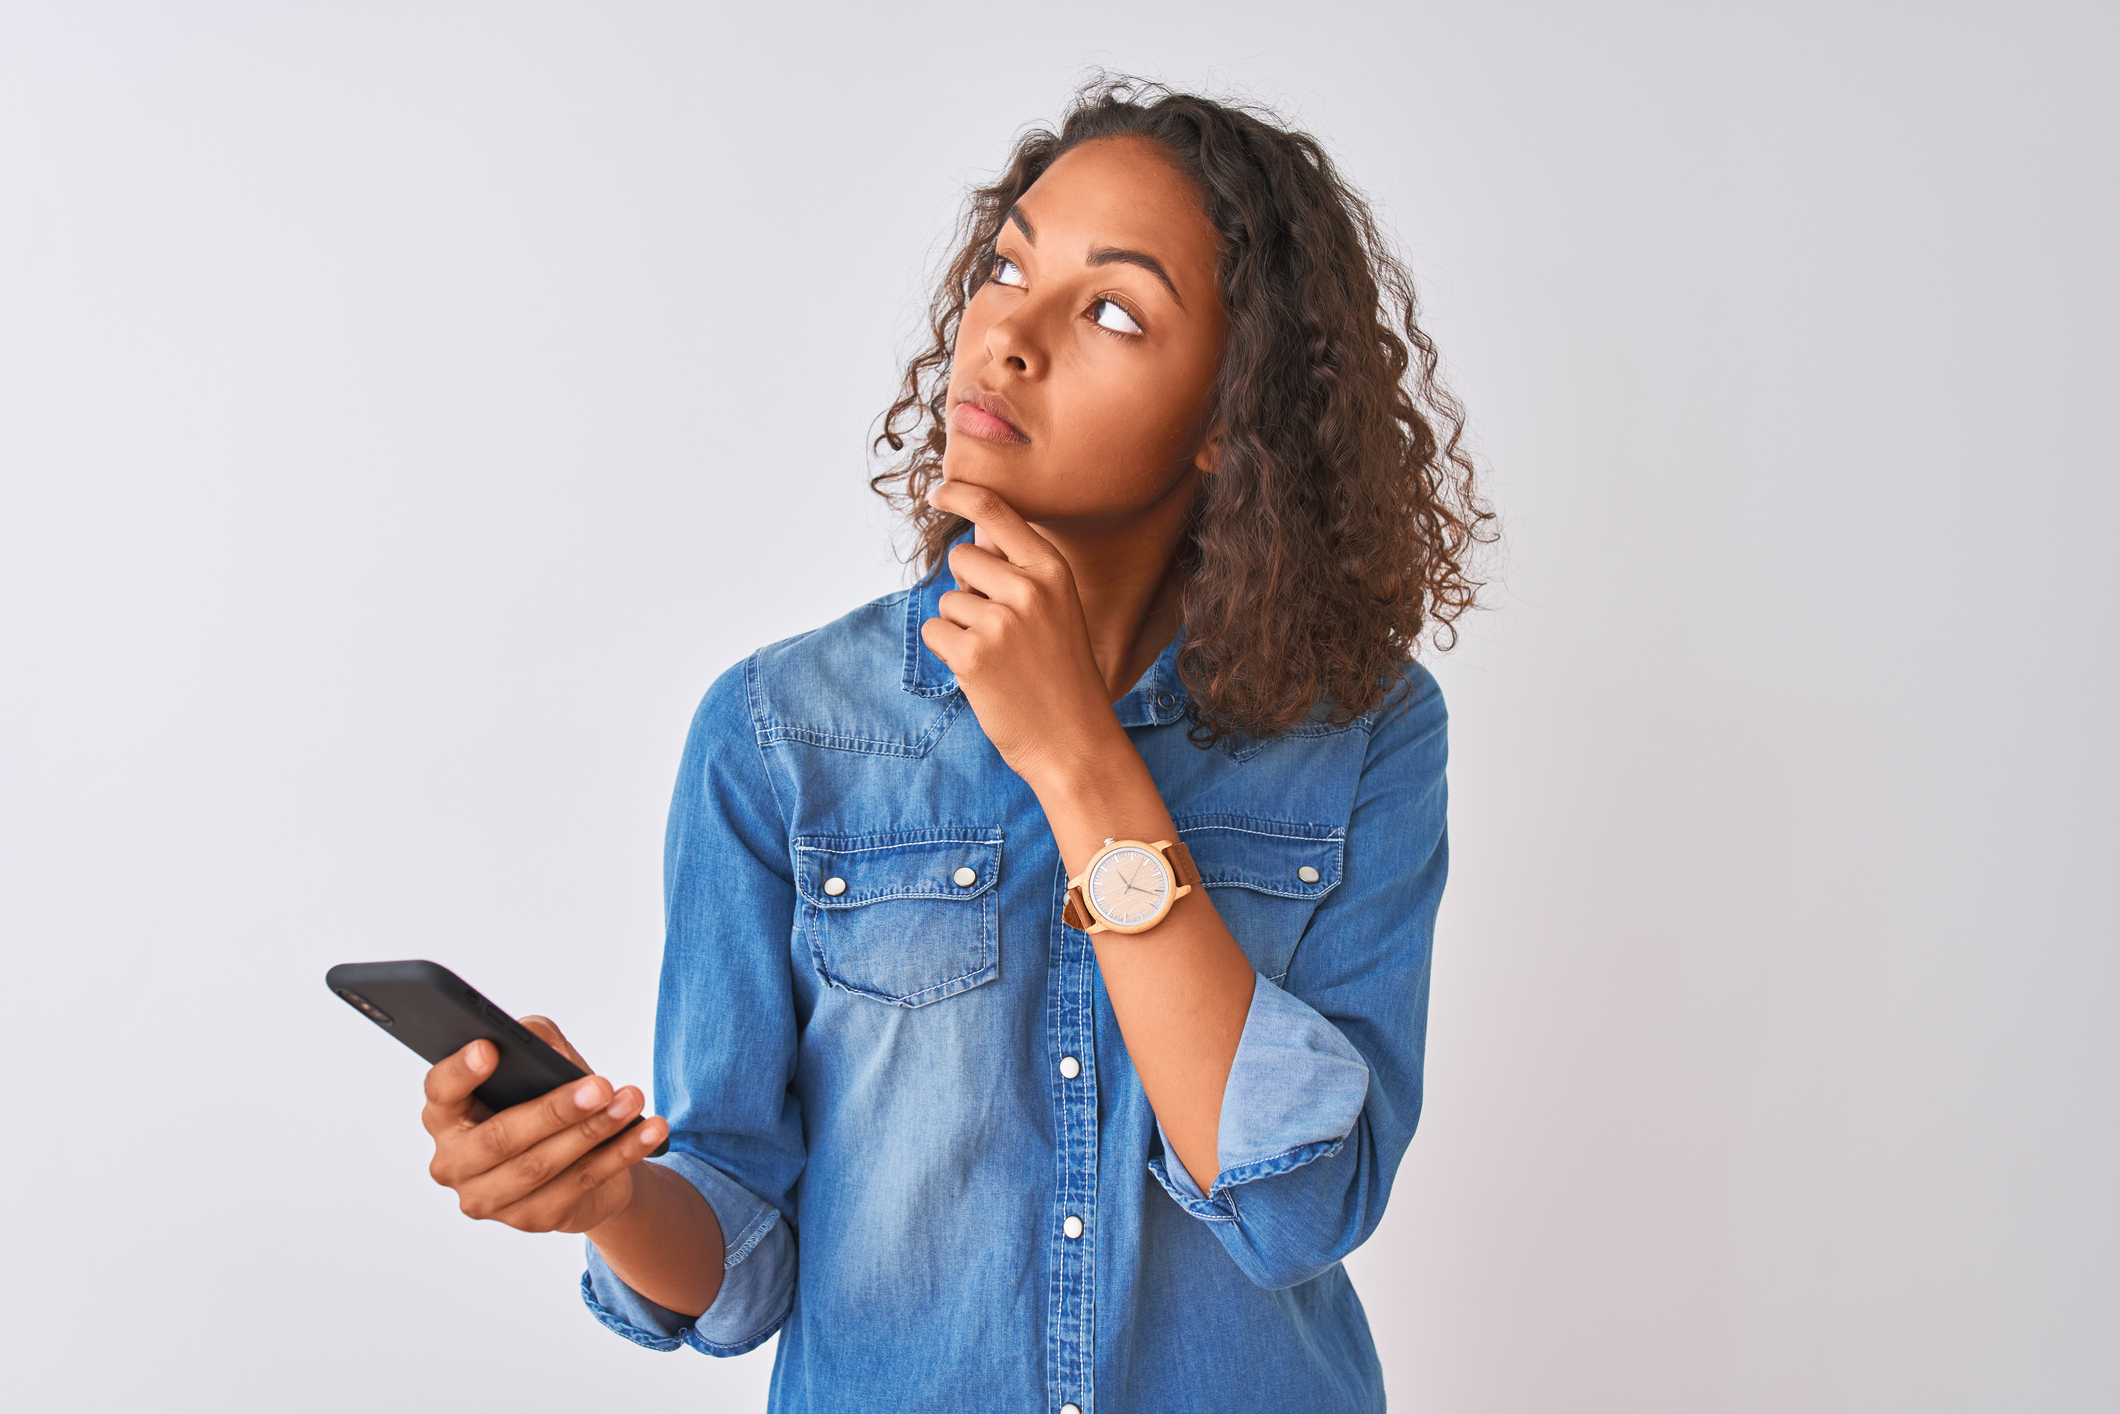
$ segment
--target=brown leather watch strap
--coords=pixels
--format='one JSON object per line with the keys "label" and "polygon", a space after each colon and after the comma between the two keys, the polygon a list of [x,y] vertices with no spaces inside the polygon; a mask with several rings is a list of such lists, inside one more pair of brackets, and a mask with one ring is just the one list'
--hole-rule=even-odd
{"label": "brown leather watch strap", "polygon": [[1186,845],[1181,841],[1173,841],[1164,852],[1166,859],[1170,862],[1178,884],[1186,886],[1200,886],[1201,876]]}
{"label": "brown leather watch strap", "polygon": [[1070,888],[1067,893],[1063,914],[1063,920],[1066,925],[1081,931],[1086,931],[1092,920],[1085,916],[1076,889]]}

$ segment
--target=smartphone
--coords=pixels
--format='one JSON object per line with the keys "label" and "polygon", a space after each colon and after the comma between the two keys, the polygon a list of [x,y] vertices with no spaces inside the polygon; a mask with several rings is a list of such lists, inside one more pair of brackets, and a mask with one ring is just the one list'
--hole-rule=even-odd
{"label": "smartphone", "polygon": [[[476,1039],[495,1043],[499,1061],[493,1073],[473,1094],[495,1112],[542,1097],[554,1089],[585,1077],[586,1073],[446,968],[425,959],[339,964],[326,972],[326,985],[345,1002],[432,1064],[451,1056]],[[667,1153],[667,1138],[653,1156]],[[637,1117],[624,1127],[628,1130],[642,1121]]]}

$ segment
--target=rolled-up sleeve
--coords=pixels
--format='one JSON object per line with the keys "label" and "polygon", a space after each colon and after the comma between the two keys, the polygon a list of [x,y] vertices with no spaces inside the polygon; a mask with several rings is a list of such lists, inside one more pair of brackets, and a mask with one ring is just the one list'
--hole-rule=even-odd
{"label": "rolled-up sleeve", "polygon": [[766,1341],[786,1319],[795,1290],[797,1251],[792,1193],[805,1159],[800,1112],[792,1087],[796,1042],[789,950],[795,905],[787,831],[764,765],[749,708],[752,660],[726,672],[707,694],[693,721],[671,810],[665,853],[666,935],[657,1013],[655,1083],[659,1111],[670,1124],[670,1152],[660,1161],[691,1183],[714,1211],[724,1242],[723,1280],[712,1306],[697,1319],[666,1309],[625,1285],[590,1243],[581,1288],[584,1303],[604,1326],[644,1347],[668,1351],[683,1345],[717,1356],[740,1355]]}
{"label": "rolled-up sleeve", "polygon": [[1411,666],[1408,689],[1378,713],[1347,831],[1343,878],[1314,913],[1281,987],[1260,976],[1222,1101],[1217,1140],[1218,1173],[1204,1193],[1165,1139],[1150,1168],[1173,1201],[1208,1225],[1247,1276],[1265,1288],[1291,1287],[1318,1275],[1366,1240],[1380,1221],[1397,1169],[1419,1120],[1433,928],[1447,872],[1445,713],[1440,691],[1425,670]]}
{"label": "rolled-up sleeve", "polygon": [[778,1209],[755,1196],[710,1164],[691,1155],[673,1153],[658,1161],[686,1178],[714,1210],[724,1236],[724,1275],[711,1308],[695,1319],[645,1299],[615,1275],[591,1241],[587,1245],[587,1268],[582,1279],[582,1298],[594,1316],[609,1329],[645,1347],[668,1352],[684,1344],[713,1356],[745,1354],[770,1336],[783,1317],[794,1278],[795,1246]]}
{"label": "rolled-up sleeve", "polygon": [[1172,1197],[1197,1216],[1210,1220],[1236,1220],[1231,1191],[1254,1180],[1285,1172],[1336,1152],[1358,1122],[1368,1090],[1369,1068],[1342,1033],[1318,1013],[1265,978],[1255,975],[1255,992],[1225,1090],[1219,1121],[1217,1155],[1220,1171],[1214,1183],[1215,1198],[1203,1194],[1158,1126],[1164,1154],[1151,1160],[1152,1171]]}

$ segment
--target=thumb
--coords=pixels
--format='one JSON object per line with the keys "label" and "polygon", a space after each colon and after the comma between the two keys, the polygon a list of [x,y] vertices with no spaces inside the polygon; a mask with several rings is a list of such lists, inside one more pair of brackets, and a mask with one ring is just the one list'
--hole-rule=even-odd
{"label": "thumb", "polygon": [[519,1018],[522,1025],[563,1055],[588,1074],[595,1074],[594,1069],[565,1037],[558,1027],[547,1018],[535,1015],[529,1015]]}

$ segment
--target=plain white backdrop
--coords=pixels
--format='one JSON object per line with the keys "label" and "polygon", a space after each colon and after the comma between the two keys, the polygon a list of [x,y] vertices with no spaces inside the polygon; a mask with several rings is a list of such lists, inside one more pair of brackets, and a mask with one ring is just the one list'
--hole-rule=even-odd
{"label": "plain white backdrop", "polygon": [[618,1080],[645,1080],[658,946],[661,818],[690,708],[729,661],[902,583],[863,458],[958,195],[1095,62],[1268,100],[1321,135],[1377,203],[1409,255],[1508,527],[1493,604],[1437,669],[1453,707],[1454,876],[1437,939],[1429,1107],[1382,1230],[1353,1260],[1399,1409],[1465,1414],[2108,1410],[2120,1403],[2120,1149],[2115,727],[2116,32],[2107,5],[1309,4],[772,7],[656,4],[199,4],[0,5],[0,905],[8,1079],[4,1363],[15,1409],[760,1408],[771,1359],[649,1355],[602,1332],[578,1305],[579,1241],[469,1224],[425,1177],[415,1061],[324,992],[335,960],[432,955],[516,1010],[549,1012]]}

